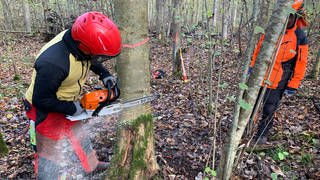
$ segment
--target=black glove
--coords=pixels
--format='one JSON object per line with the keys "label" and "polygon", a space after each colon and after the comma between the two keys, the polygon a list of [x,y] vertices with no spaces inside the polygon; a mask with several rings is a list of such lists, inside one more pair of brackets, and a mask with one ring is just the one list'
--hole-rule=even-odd
{"label": "black glove", "polygon": [[84,110],[82,107],[80,102],[78,101],[72,103],[74,104],[76,108],[76,112],[73,114],[72,115],[72,116],[76,116],[81,114]]}
{"label": "black glove", "polygon": [[114,101],[119,98],[120,94],[120,90],[118,80],[117,80],[115,85],[113,89],[114,96],[112,100],[113,101]]}
{"label": "black glove", "polygon": [[113,76],[109,76],[102,79],[102,80],[105,87],[109,90],[110,90],[115,86],[116,82],[116,78]]}
{"label": "black glove", "polygon": [[107,77],[102,80],[104,85],[108,90],[109,91],[115,93],[112,95],[114,95],[112,99],[109,100],[114,101],[119,98],[120,94],[119,83],[118,84],[118,79],[113,76],[109,76]]}

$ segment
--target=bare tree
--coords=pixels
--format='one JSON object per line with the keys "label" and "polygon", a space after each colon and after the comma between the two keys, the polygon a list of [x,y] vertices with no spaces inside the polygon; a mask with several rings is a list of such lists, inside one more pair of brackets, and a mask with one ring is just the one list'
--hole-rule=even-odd
{"label": "bare tree", "polygon": [[181,77],[181,59],[179,49],[180,51],[180,33],[181,25],[180,21],[181,17],[179,15],[177,10],[181,7],[181,0],[173,0],[173,15],[172,19],[173,25],[172,38],[173,36],[172,51],[172,61],[173,69],[172,74],[177,77]]}
{"label": "bare tree", "polygon": [[161,18],[163,13],[163,0],[156,0],[156,34],[158,38],[161,33],[162,31],[163,33],[163,21],[162,21],[163,19]]}
{"label": "bare tree", "polygon": [[9,4],[10,5],[8,1],[6,0],[1,0],[3,13],[4,17],[4,25],[6,30],[10,30],[10,31],[14,30],[14,23],[13,21],[11,12],[10,8]]}
{"label": "bare tree", "polygon": [[223,8],[221,9],[222,13],[222,35],[224,39],[225,37],[225,40],[228,36],[228,26],[230,23],[230,16],[228,12],[229,12],[230,4],[230,0],[223,0],[222,5]]}
{"label": "bare tree", "polygon": [[[265,74],[267,70],[269,64],[271,64],[270,60],[275,48],[277,42],[284,28],[286,20],[288,15],[286,9],[290,6],[290,1],[286,0],[278,0],[276,4],[269,22],[268,26],[266,30],[266,35],[265,40],[262,45],[260,53],[258,56],[256,64],[257,69],[253,73],[250,77],[248,86],[248,90],[245,91],[243,98],[241,97],[243,103],[249,104],[249,107],[245,108],[241,106],[239,117],[235,115],[233,120],[232,129],[231,129],[228,141],[225,145],[225,153],[222,158],[220,162],[218,173],[219,180],[220,179],[226,180],[230,178],[232,171],[234,161],[240,141],[251,114],[252,112],[253,106],[257,98],[258,93]],[[239,107],[239,104],[235,105]]]}

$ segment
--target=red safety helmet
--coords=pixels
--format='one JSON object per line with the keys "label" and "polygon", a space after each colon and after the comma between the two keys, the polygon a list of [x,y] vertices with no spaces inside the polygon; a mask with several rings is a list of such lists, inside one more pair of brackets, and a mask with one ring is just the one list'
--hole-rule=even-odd
{"label": "red safety helmet", "polygon": [[79,49],[86,54],[93,56],[117,56],[121,51],[121,37],[120,32],[117,26],[107,17],[103,14],[99,12],[91,11],[93,12],[88,12],[83,14],[77,18],[71,29],[71,35],[74,40],[79,42]]}

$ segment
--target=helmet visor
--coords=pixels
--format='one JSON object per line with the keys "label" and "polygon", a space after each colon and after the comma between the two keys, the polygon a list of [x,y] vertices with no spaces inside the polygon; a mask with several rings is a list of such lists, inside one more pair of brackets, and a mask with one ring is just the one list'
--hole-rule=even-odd
{"label": "helmet visor", "polygon": [[102,63],[115,57],[117,56],[113,56],[101,55],[94,55],[96,56],[92,56],[92,60],[91,60],[93,64],[95,64]]}

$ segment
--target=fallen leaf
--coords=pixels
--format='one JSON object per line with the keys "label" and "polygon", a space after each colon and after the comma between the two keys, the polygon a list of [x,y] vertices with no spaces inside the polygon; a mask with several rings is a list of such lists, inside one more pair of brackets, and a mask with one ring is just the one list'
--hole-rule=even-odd
{"label": "fallen leaf", "polygon": [[279,167],[274,165],[271,165],[270,167],[274,173],[277,173],[275,174],[279,175],[283,177],[287,177],[285,175]]}
{"label": "fallen leaf", "polygon": [[13,114],[8,114],[5,116],[9,119],[11,119],[13,116]]}

